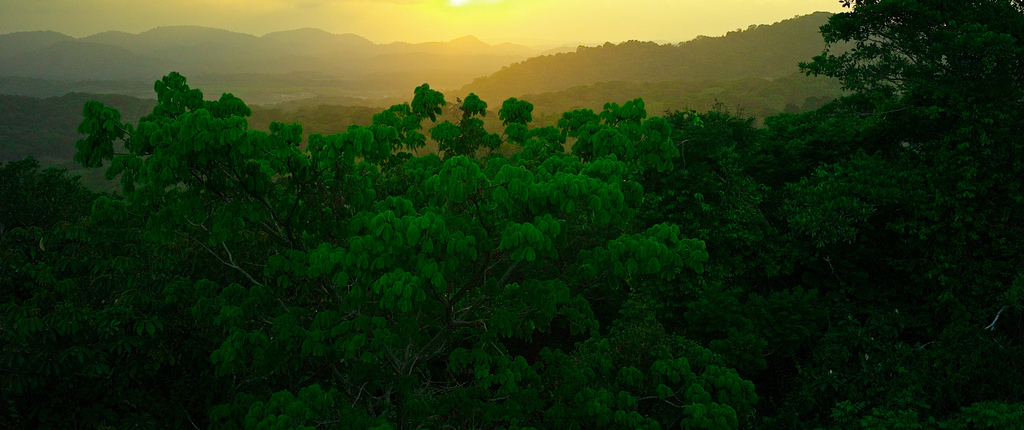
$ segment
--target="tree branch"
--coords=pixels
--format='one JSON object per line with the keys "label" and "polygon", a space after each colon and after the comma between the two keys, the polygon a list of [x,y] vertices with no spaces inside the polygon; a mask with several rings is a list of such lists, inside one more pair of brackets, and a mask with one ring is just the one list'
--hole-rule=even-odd
{"label": "tree branch", "polygon": [[998,312],[994,319],[992,321],[985,329],[989,330],[993,330],[995,329],[995,325],[998,320],[1003,312],[1008,306],[1003,306]]}

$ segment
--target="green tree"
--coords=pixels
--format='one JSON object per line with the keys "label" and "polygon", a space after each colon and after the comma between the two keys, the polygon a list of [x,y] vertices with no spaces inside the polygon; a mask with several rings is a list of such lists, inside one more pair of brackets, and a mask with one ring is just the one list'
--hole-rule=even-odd
{"label": "green tree", "polygon": [[59,169],[39,170],[36,161],[29,159],[0,166],[0,200],[4,205],[5,228],[0,235],[0,425],[11,428],[124,427],[189,426],[190,414],[201,420],[203,407],[220,391],[215,380],[193,377],[211,373],[207,350],[213,346],[203,329],[192,324],[187,307],[177,300],[174,292],[184,279],[178,275],[195,267],[185,259],[190,253],[151,247],[149,242],[140,243],[137,225],[125,218],[103,221],[87,218],[95,195]]}
{"label": "green tree", "polygon": [[478,149],[486,148],[492,151],[496,150],[502,143],[500,136],[485,131],[483,121],[480,117],[486,116],[487,104],[472,92],[460,105],[461,119],[457,125],[447,121],[438,124],[430,129],[431,138],[439,143],[439,150],[445,157],[458,156],[475,156]]}
{"label": "green tree", "polygon": [[1024,39],[1024,15],[1018,3],[1007,1],[971,1],[956,3],[925,0],[903,1],[872,0],[847,2],[854,11],[837,15],[822,29],[827,43],[853,42],[855,48],[839,54],[825,53],[803,67],[810,73],[839,77],[846,88],[856,92],[854,108],[860,115],[878,118],[863,125],[861,136],[886,136],[879,144],[860,147],[860,154],[817,170],[800,185],[793,204],[817,208],[808,214],[790,217],[792,226],[820,243],[852,242],[858,233],[879,227],[900,236],[902,244],[892,244],[907,256],[893,256],[892,265],[910,269],[916,275],[936,280],[935,297],[944,296],[971,309],[999,309],[998,296],[1005,292],[1019,272],[1022,254],[1014,239],[1022,233],[1016,223],[1009,222],[1019,210],[1021,192],[1018,179],[1024,168],[1024,142],[1017,131],[1024,122],[1024,48],[1018,41]]}
{"label": "green tree", "polygon": [[767,120],[773,141],[760,154],[767,160],[796,160],[787,166],[760,165],[757,174],[772,185],[778,203],[775,215],[798,253],[791,278],[828,296],[832,325],[801,366],[799,380],[773,424],[783,428],[799,421],[830,428],[907,428],[958,426],[968,416],[987,413],[986,423],[1014,422],[1024,373],[995,364],[1010,361],[1022,350],[1024,326],[996,317],[1019,312],[1017,295],[1023,251],[1017,239],[1022,233],[1015,219],[1024,201],[1018,181],[1024,167],[1024,143],[1020,136],[1024,98],[1022,82],[1024,15],[1019,2],[997,1],[868,0],[843,2],[853,10],[833,16],[821,32],[832,48],[803,66],[806,72],[839,78],[851,95],[815,113]]}
{"label": "green tree", "polygon": [[[108,163],[107,177],[120,177],[125,199],[99,198],[93,208],[92,223],[110,226],[129,221],[138,226],[137,237],[157,249],[188,250],[169,264],[191,264],[194,275],[161,291],[192,307],[189,323],[217,345],[206,350],[214,368],[211,384],[221,389],[207,417],[216,428],[387,427],[583,427],[655,428],[682,424],[684,428],[735,428],[746,421],[757,398],[751,385],[701,347],[674,347],[663,335],[652,340],[668,345],[644,356],[647,361],[609,380],[610,372],[632,362],[628,354],[617,355],[612,345],[626,340],[621,329],[608,330],[621,311],[631,309],[630,291],[656,279],[673,280],[685,271],[702,271],[707,256],[702,241],[681,237],[679,227],[666,223],[638,229],[633,222],[644,191],[625,174],[643,162],[670,169],[659,157],[675,151],[665,119],[646,119],[639,100],[586,115],[589,141],[574,127],[529,129],[529,103],[506,102],[498,116],[506,122],[508,140],[523,145],[516,155],[472,158],[473,149],[495,145],[493,135],[479,133],[476,120],[447,131],[433,126],[445,147],[445,156],[408,154],[424,142],[420,123],[436,119],[445,98],[425,85],[417,89],[412,104],[395,106],[374,118],[374,124],[331,136],[313,135],[301,151],[301,125],[273,123],[268,134],[247,129],[245,103],[229,94],[210,102],[174,72],[156,83],[158,106],[135,126],[120,123],[118,113],[97,103],[87,104],[76,159],[93,168]],[[487,104],[471,96],[461,106],[464,121],[483,114]],[[561,151],[568,135],[589,152],[581,159]],[[116,141],[123,141],[126,153],[114,153]]]}
{"label": "green tree", "polygon": [[53,227],[56,223],[73,221],[87,212],[92,200],[96,195],[79,184],[79,179],[68,175],[66,170],[53,168],[41,169],[39,162],[35,159],[30,157],[23,160],[0,164],[0,233],[17,228],[30,228],[34,227],[47,228]]}

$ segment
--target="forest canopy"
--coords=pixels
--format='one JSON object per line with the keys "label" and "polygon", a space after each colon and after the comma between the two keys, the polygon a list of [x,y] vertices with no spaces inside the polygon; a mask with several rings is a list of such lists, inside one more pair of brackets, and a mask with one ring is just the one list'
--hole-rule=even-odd
{"label": "forest canopy", "polygon": [[[532,103],[514,98],[492,105],[473,94],[453,101],[426,84],[415,88],[411,100],[373,115],[371,125],[305,137],[301,124],[274,122],[266,132],[248,128],[253,109],[229,93],[209,100],[176,72],[155,82],[156,107],[134,122],[98,101],[85,102],[75,160],[119,183],[121,194],[94,195],[60,170],[44,170],[32,159],[0,164],[0,423],[9,428],[209,427],[214,428],[577,428],[682,429],[1024,428],[1024,251],[1022,244],[1024,145],[1024,12],[1016,1],[863,0],[821,27],[828,50],[800,65],[804,72],[838,79],[850,94],[808,112],[775,114],[762,124],[722,108],[650,116],[642,98],[566,112],[552,126],[536,127]],[[483,116],[495,114],[504,129],[498,134],[483,128]]]}

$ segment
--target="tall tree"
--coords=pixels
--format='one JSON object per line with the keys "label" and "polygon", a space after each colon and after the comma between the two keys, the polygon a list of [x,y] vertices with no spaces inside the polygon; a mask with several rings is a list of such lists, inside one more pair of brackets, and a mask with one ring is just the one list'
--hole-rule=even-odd
{"label": "tall tree", "polygon": [[[1003,0],[936,1],[932,0],[855,0],[844,2],[852,11],[836,15],[821,29],[827,43],[850,49],[827,51],[802,67],[809,73],[837,77],[852,94],[818,115],[843,119],[814,127],[822,134],[845,134],[842,139],[815,139],[838,150],[812,166],[814,172],[801,178],[788,178],[779,212],[796,242],[808,243],[800,279],[828,293],[841,321],[834,323],[803,368],[804,387],[792,393],[789,413],[798,420],[836,428],[958,425],[981,414],[989,416],[978,425],[1014,425],[1019,422],[1024,374],[1015,367],[1001,369],[997,362],[1014,362],[1024,347],[1024,326],[1007,315],[1020,315],[1021,269],[1024,265],[1019,218],[1024,200],[1019,180],[1024,169],[1024,141],[1019,134],[1024,118],[1024,15],[1019,2]],[[955,390],[952,386],[972,386],[972,390]]]}
{"label": "tall tree", "polygon": [[[682,237],[674,224],[660,224],[638,229],[633,224],[643,189],[626,175],[637,163],[674,151],[663,119],[645,117],[641,101],[609,106],[585,122],[596,137],[583,161],[563,151],[567,130],[529,128],[531,105],[520,101],[505,102],[498,116],[505,121],[507,139],[523,147],[516,155],[473,158],[474,148],[493,147],[496,136],[482,133],[473,118],[487,106],[474,96],[462,104],[464,127],[434,126],[431,130],[445,145],[445,158],[407,154],[424,143],[421,121],[435,119],[445,101],[442,94],[422,85],[410,105],[398,105],[375,117],[373,125],[330,136],[311,135],[303,152],[301,125],[274,123],[269,134],[246,129],[246,104],[229,94],[210,102],[174,72],[157,83],[158,106],[135,126],[121,123],[117,112],[96,103],[87,104],[76,159],[93,168],[109,162],[108,177],[120,176],[125,200],[100,198],[93,207],[94,224],[135,223],[140,238],[161,249],[190,250],[206,260],[187,259],[196,275],[163,291],[191,307],[191,322],[218,345],[208,351],[221,392],[208,417],[215,427],[277,428],[334,427],[398,428],[435,427],[534,427],[736,428],[748,420],[757,397],[751,385],[708,350],[656,329],[659,323],[636,313],[646,305],[637,290],[654,279],[670,280],[687,271],[701,272],[707,257],[702,241]],[[645,342],[630,334],[649,329]],[[116,141],[123,141],[125,153],[116,153]]]}

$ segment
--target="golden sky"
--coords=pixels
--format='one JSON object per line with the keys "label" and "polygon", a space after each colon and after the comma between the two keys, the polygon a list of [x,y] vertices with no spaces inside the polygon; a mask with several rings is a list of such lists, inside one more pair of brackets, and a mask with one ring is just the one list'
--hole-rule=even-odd
{"label": "golden sky", "polygon": [[277,31],[308,27],[321,28],[333,33],[355,33],[378,43],[444,41],[472,34],[491,44],[507,41],[526,44],[618,42],[631,39],[679,42],[701,35],[715,36],[754,24],[767,24],[817,11],[842,11],[838,0],[158,0],[0,0],[0,33],[37,30],[52,30],[78,37],[109,30],[137,33],[159,26],[176,25],[195,25],[220,28],[257,35]]}

